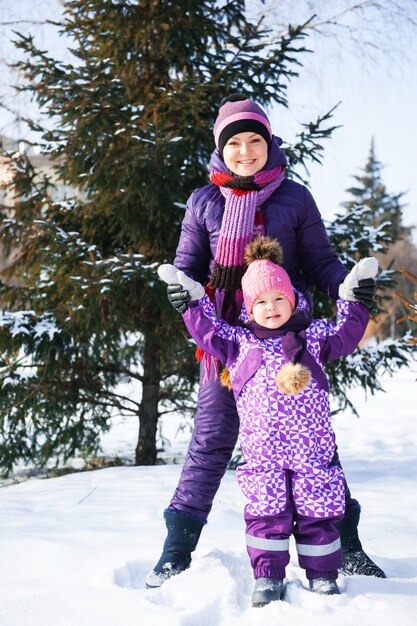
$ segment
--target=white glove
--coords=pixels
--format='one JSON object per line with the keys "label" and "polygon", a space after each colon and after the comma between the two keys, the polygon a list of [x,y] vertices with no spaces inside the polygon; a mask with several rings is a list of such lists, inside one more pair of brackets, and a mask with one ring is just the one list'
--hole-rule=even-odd
{"label": "white glove", "polygon": [[339,298],[350,301],[358,301],[359,299],[355,295],[353,290],[359,287],[359,281],[367,279],[374,279],[378,271],[378,260],[374,257],[367,257],[362,259],[356,264],[345,278],[343,282],[339,287]]}
{"label": "white glove", "polygon": [[163,264],[158,267],[158,274],[161,279],[169,285],[180,284],[182,288],[188,292],[190,296],[190,300],[193,301],[201,299],[205,293],[204,287],[199,283],[186,275],[183,271],[179,270],[171,264]]}

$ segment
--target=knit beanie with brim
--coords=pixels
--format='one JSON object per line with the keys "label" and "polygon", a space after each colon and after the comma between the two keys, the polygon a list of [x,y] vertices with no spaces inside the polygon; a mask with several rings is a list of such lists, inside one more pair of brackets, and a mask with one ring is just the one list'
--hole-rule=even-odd
{"label": "knit beanie with brim", "polygon": [[237,93],[232,95],[225,99],[219,109],[218,116],[214,125],[213,132],[216,146],[222,155],[225,146],[228,140],[235,135],[242,132],[254,132],[262,136],[269,146],[272,139],[272,134],[270,122],[266,114],[260,106],[256,103],[242,94]]}

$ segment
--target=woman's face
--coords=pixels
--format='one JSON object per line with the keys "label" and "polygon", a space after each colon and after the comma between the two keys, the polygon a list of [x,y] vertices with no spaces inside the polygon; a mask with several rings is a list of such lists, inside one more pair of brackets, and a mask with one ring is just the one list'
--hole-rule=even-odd
{"label": "woman's face", "polygon": [[223,150],[223,158],[226,165],[231,172],[240,176],[251,176],[262,170],[267,161],[268,155],[268,144],[262,136],[256,133],[250,132],[243,132],[231,137],[227,142]]}

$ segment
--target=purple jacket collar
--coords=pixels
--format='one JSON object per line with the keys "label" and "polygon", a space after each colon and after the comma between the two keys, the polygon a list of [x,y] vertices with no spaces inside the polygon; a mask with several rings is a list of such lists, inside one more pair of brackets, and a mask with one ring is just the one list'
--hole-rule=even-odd
{"label": "purple jacket collar", "polygon": [[297,310],[284,325],[276,329],[269,329],[253,321],[246,324],[246,326],[257,337],[261,339],[267,339],[285,336],[289,332],[298,332],[306,329],[311,322],[311,320],[306,312]]}
{"label": "purple jacket collar", "polygon": [[282,349],[287,362],[300,363],[308,368],[311,372],[313,377],[324,390],[329,391],[328,379],[314,357],[310,353],[306,348],[307,342],[305,330],[309,325],[311,321],[305,311],[300,311],[296,310],[295,314],[291,317],[289,321],[281,327],[277,329],[268,329],[254,322],[250,322],[247,326],[255,335],[258,339],[267,339],[281,337],[282,341]]}

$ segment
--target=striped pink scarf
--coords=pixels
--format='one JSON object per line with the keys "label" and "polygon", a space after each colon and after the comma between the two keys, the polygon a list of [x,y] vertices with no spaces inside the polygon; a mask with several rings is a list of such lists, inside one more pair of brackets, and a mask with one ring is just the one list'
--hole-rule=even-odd
{"label": "striped pink scarf", "polygon": [[[206,289],[214,303],[217,313],[230,323],[236,323],[240,312],[243,301],[241,289],[241,279],[244,272],[244,253],[246,246],[254,237],[265,234],[262,213],[258,207],[279,187],[285,177],[285,166],[278,166],[268,171],[262,171],[250,177],[244,177],[232,176],[223,172],[211,170],[210,178],[213,183],[219,186],[221,192],[225,199],[225,207],[210,282]],[[197,348],[196,356],[198,361],[203,360],[204,368],[203,384],[208,381],[212,368],[214,371],[214,378],[218,379],[218,366],[217,359]]]}
{"label": "striped pink scarf", "polygon": [[219,186],[221,192],[225,199],[225,208],[210,282],[211,286],[217,289],[227,289],[235,290],[240,288],[241,280],[244,270],[244,252],[247,245],[255,235],[263,234],[261,214],[257,215],[257,209],[280,185],[285,177],[285,166],[279,166],[267,171],[263,170],[253,176],[247,177],[232,176],[222,172],[211,170],[210,178],[213,183]]}

